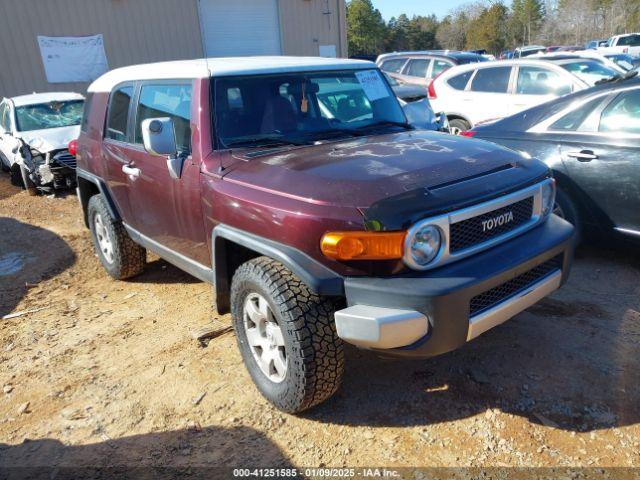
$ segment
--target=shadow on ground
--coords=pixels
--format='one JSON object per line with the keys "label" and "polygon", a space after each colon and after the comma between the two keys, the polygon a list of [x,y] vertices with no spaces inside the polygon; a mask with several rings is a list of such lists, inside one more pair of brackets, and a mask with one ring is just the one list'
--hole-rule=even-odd
{"label": "shadow on ground", "polygon": [[27,290],[26,284],[34,284],[52,278],[68,268],[75,262],[76,256],[69,246],[61,237],[50,231],[6,217],[0,217],[0,317],[12,312],[24,296]]}
{"label": "shadow on ground", "polygon": [[58,479],[99,478],[173,479],[178,478],[232,478],[232,468],[250,465],[256,468],[292,468],[290,462],[275,444],[259,432],[247,427],[228,428],[208,427],[201,429],[191,429],[131,436],[92,444],[68,446],[58,440],[50,439],[27,441],[18,445],[8,445],[0,443],[0,478]]}
{"label": "shadow on ground", "polygon": [[305,415],[317,421],[357,425],[384,426],[424,425],[450,421],[483,413],[490,408],[525,417],[532,422],[571,431],[588,431],[611,427],[638,424],[640,416],[640,261],[632,250],[600,251],[592,248],[580,251],[568,284],[549,298],[508,322],[483,335],[459,350],[442,356],[422,361],[384,360],[368,352],[351,349],[347,352],[346,374],[342,389],[334,399]]}

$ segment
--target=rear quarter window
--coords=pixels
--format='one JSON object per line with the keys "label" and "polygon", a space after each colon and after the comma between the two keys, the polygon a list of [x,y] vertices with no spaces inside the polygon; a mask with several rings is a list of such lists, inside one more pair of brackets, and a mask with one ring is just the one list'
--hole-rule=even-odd
{"label": "rear quarter window", "polygon": [[85,133],[89,131],[89,123],[91,106],[93,98],[93,93],[89,92],[86,95],[85,103],[84,104],[83,115],[81,125],[81,131]]}
{"label": "rear quarter window", "polygon": [[127,140],[129,109],[133,93],[133,86],[127,85],[118,88],[112,92],[109,102],[108,115],[105,136],[107,138],[123,142]]}
{"label": "rear quarter window", "polygon": [[399,73],[402,68],[408,59],[405,58],[401,58],[397,59],[390,59],[383,62],[380,67],[383,71],[395,73]]}
{"label": "rear quarter window", "polygon": [[469,71],[457,75],[447,80],[447,83],[453,88],[457,90],[464,90],[467,84],[473,73],[473,71]]}

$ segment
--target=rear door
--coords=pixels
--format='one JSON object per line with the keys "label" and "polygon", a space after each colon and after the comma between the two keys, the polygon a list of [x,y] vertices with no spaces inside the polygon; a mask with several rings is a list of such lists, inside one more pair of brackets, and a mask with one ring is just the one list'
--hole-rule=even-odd
{"label": "rear door", "polygon": [[515,114],[532,107],[541,104],[559,96],[571,93],[572,89],[572,82],[567,76],[546,67],[521,65],[516,70],[515,88],[513,101],[510,105],[510,114]]}
{"label": "rear door", "polygon": [[640,88],[633,88],[620,93],[598,107],[585,121],[578,131],[566,137],[562,144],[563,159],[572,178],[580,188],[588,194],[613,223],[613,227],[626,232],[640,234],[640,216],[637,209],[640,204]]}
{"label": "rear door", "polygon": [[[192,109],[193,80],[164,80],[162,81],[147,81],[140,83],[137,93],[133,134],[133,148],[130,158],[130,166],[137,174],[132,178],[131,201],[133,207],[136,229],[145,236],[163,246],[205,265],[211,265],[204,235],[199,182],[199,160],[192,157],[192,127],[191,123]],[[173,121],[179,155],[184,158],[182,172],[180,178],[172,178],[167,167],[167,158],[147,153],[143,145],[141,123],[147,118],[170,117]]]}
{"label": "rear door", "polygon": [[496,66],[498,67],[479,68],[474,75],[469,88],[470,94],[465,96],[462,100],[466,102],[465,111],[460,113],[466,114],[473,124],[483,121],[501,118],[509,115],[511,111],[511,105],[513,101],[513,96],[509,91],[512,67],[510,66]]}
{"label": "rear door", "polygon": [[131,140],[131,128],[132,100],[134,92],[134,83],[122,83],[115,87],[110,95],[101,153],[106,173],[106,180],[112,196],[125,223],[131,224],[135,222],[130,201],[130,190],[131,182],[128,176],[123,170],[131,161],[133,150]]}
{"label": "rear door", "polygon": [[404,66],[403,70],[395,77],[400,81],[407,84],[416,85],[427,87],[430,82],[427,79],[427,75],[430,69],[432,59],[425,57],[421,57],[417,58],[410,58],[408,62]]}

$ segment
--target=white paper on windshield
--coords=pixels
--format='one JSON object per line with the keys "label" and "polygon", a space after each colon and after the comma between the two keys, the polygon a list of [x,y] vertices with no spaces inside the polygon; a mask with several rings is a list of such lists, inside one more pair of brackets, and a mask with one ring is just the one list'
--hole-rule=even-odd
{"label": "white paper on windshield", "polygon": [[91,82],[109,70],[104,47],[103,36],[99,34],[85,37],[50,37],[41,35],[37,37],[48,83],[87,82]]}
{"label": "white paper on windshield", "polygon": [[364,70],[355,72],[356,77],[362,86],[366,96],[371,101],[373,101],[390,96],[390,95],[385,84],[382,80],[378,71],[376,70]]}

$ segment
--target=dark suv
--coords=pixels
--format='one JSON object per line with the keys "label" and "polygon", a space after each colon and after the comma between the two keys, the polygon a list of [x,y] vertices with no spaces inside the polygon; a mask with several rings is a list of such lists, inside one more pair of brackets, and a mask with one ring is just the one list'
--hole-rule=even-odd
{"label": "dark suv", "polygon": [[78,145],[78,193],[98,257],[111,276],[122,280],[143,272],[147,248],[201,280],[214,284],[218,313],[230,313],[244,362],[261,393],[280,409],[295,413],[324,401],[338,389],[343,373],[343,342],[401,357],[427,357],[453,350],[520,312],[560,286],[567,277],[572,257],[573,226],[551,214],[556,189],[546,165],[490,143],[413,129],[381,72],[370,62],[314,58],[258,57],[200,60],[129,67],[109,72],[92,84]]}

